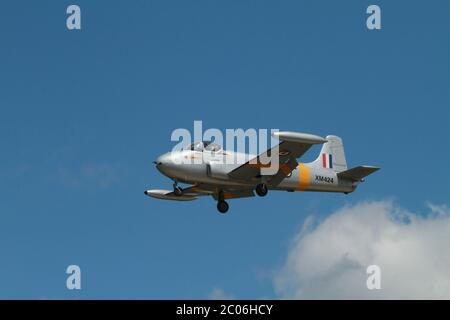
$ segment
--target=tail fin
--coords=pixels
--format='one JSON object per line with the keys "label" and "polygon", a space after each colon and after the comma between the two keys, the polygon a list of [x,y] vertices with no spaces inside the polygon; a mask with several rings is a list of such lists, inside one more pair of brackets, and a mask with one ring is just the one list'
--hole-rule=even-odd
{"label": "tail fin", "polygon": [[323,146],[318,158],[313,162],[313,165],[318,167],[327,168],[336,172],[347,171],[347,166],[343,143],[341,137],[330,135],[326,137],[327,142]]}

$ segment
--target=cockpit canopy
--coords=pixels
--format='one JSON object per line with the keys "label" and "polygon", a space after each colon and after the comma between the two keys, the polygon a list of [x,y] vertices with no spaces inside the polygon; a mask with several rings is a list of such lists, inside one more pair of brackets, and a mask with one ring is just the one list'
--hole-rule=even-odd
{"label": "cockpit canopy", "polygon": [[221,150],[221,146],[215,143],[213,143],[210,141],[197,141],[199,142],[195,142],[182,149],[185,150],[191,150],[196,151],[203,152],[204,150],[212,152],[216,152]]}

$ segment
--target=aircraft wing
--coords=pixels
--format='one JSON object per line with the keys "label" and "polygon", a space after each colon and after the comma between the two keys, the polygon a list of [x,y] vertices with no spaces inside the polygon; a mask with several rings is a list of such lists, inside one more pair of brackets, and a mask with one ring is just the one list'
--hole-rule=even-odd
{"label": "aircraft wing", "polygon": [[[249,197],[253,197],[254,193],[252,189],[244,188],[242,189],[225,189],[223,190],[224,200],[231,199],[242,198]],[[213,196],[215,200],[218,200],[218,195],[219,194],[215,193],[211,195]]]}
{"label": "aircraft wing", "polygon": [[169,190],[161,190],[157,189],[151,190],[146,190],[144,193],[149,196],[154,198],[166,200],[183,201],[189,201],[196,200],[200,196],[213,194],[210,190],[205,189],[198,185],[194,185],[183,189],[183,195],[176,195],[173,191]]}
{"label": "aircraft wing", "polygon": [[232,199],[249,197],[253,197],[254,195],[253,189],[248,187],[243,187],[223,186],[203,184],[198,184],[192,186],[188,188],[183,188],[183,195],[190,196],[194,196],[196,197],[204,195],[211,195],[214,199],[218,200],[218,189],[223,190],[224,199]]}
{"label": "aircraft wing", "polygon": [[[301,157],[313,144],[324,144],[327,140],[319,136],[308,134],[292,132],[275,132],[274,136],[278,137],[281,141],[278,145],[268,150],[228,173],[231,178],[238,180],[243,180],[248,181],[249,179],[258,178],[262,175],[269,177],[267,182],[273,186],[276,186],[294,170],[298,165],[297,158]],[[278,157],[278,163],[269,162],[269,159],[277,159],[273,157]],[[262,168],[268,169],[269,174],[262,173]]]}
{"label": "aircraft wing", "polygon": [[[144,192],[147,195],[154,198],[166,200],[183,201],[189,201],[196,200],[200,196],[211,195],[214,199],[218,200],[217,186],[198,184],[200,185],[193,185],[189,187],[183,189],[183,195],[176,195],[173,191],[169,190],[148,190]],[[232,188],[225,186],[220,188],[224,193],[224,199],[231,199],[249,197],[255,196],[253,190],[246,187],[244,188]]]}

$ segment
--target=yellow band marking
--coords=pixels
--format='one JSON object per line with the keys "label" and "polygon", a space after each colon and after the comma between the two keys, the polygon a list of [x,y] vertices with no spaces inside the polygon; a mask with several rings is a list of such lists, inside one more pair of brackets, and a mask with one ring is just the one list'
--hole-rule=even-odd
{"label": "yellow band marking", "polygon": [[300,191],[306,190],[310,185],[310,168],[302,163],[300,163],[298,167],[299,171],[299,181],[298,185],[297,190]]}

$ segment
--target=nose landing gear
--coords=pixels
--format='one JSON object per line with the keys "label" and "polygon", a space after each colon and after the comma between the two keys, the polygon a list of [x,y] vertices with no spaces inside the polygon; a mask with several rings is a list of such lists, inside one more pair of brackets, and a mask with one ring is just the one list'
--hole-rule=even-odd
{"label": "nose landing gear", "polygon": [[176,181],[173,185],[173,191],[176,196],[181,196],[183,193],[183,189],[179,187],[178,186]]}

